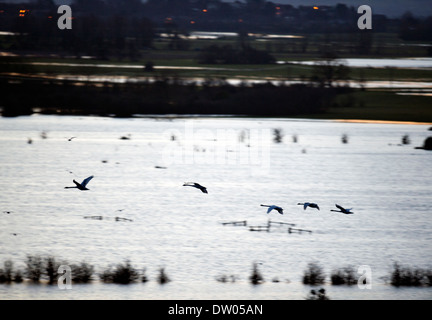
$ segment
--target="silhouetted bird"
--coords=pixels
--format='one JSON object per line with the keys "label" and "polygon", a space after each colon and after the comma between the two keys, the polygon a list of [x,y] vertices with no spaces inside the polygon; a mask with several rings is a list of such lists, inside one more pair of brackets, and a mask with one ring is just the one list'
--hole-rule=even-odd
{"label": "silhouetted bird", "polygon": [[188,183],[184,183],[183,186],[189,186],[194,187],[201,190],[204,193],[208,193],[206,187],[203,186],[197,183],[191,182],[186,182]]}
{"label": "silhouetted bird", "polygon": [[271,212],[273,209],[277,211],[281,214],[283,214],[283,209],[281,207],[274,205],[265,205],[261,204],[261,206],[266,207],[268,207],[267,214]]}
{"label": "silhouetted bird", "polygon": [[10,214],[12,212],[10,211],[3,211],[3,213]]}
{"label": "silhouetted bird", "polygon": [[115,217],[115,221],[132,221],[130,222],[134,221],[131,219],[119,217]]}
{"label": "silhouetted bird", "polygon": [[86,186],[93,177],[94,176],[91,176],[85,179],[80,183],[79,183],[75,180],[73,180],[76,186],[70,187],[65,187],[65,189],[72,188],[78,188],[80,190],[89,190]]}
{"label": "silhouetted bird", "polygon": [[348,209],[346,209],[341,206],[337,204],[335,204],[336,207],[340,209],[341,210],[329,210],[335,212],[340,212],[346,214],[353,214],[353,212],[351,212],[352,208]]}
{"label": "silhouetted bird", "polygon": [[77,137],[72,137],[67,140],[69,141],[73,141],[71,140]]}
{"label": "silhouetted bird", "polygon": [[319,210],[320,210],[318,205],[316,203],[312,203],[307,202],[303,203],[298,203],[298,205],[302,205],[304,206],[304,210],[306,210],[307,207],[315,208]]}

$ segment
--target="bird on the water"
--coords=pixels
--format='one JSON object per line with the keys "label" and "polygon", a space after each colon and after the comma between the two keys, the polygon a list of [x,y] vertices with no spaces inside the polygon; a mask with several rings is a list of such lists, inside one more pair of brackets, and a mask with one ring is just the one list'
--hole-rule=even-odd
{"label": "bird on the water", "polygon": [[307,207],[315,208],[319,210],[320,210],[318,205],[316,203],[312,203],[307,202],[303,203],[298,203],[298,205],[302,205],[304,206],[304,210],[306,210]]}
{"label": "bird on the water", "polygon": [[337,204],[335,204],[336,207],[340,209],[341,210],[329,210],[335,212],[340,212],[346,214],[352,214],[355,212],[351,212],[352,208],[348,209],[346,209],[341,206]]}
{"label": "bird on the water", "polygon": [[94,176],[89,176],[80,183],[79,183],[75,180],[73,180],[76,186],[70,187],[65,187],[65,189],[74,188],[78,188],[80,190],[90,190],[86,187],[89,182]]}
{"label": "bird on the water", "polygon": [[184,183],[183,186],[187,186],[194,187],[200,190],[204,193],[208,193],[207,188],[197,183],[193,182],[186,182],[188,183]]}
{"label": "bird on the water", "polygon": [[265,205],[261,204],[261,206],[266,207],[268,207],[267,214],[271,212],[273,209],[277,211],[281,214],[283,214],[283,208],[280,207],[275,205]]}

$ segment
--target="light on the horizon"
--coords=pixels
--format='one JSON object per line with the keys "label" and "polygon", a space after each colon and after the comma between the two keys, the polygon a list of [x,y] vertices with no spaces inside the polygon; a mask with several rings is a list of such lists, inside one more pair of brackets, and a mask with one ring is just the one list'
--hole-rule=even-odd
{"label": "light on the horizon", "polygon": [[318,10],[320,8],[316,6],[313,7],[314,10]]}

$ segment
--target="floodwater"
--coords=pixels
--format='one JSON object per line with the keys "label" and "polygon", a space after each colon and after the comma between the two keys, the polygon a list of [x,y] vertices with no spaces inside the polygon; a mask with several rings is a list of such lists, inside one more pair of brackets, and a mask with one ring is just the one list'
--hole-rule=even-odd
{"label": "floodwater", "polygon": [[[430,70],[432,67],[432,58],[421,57],[419,58],[401,58],[397,59],[375,58],[355,58],[341,59],[341,61],[345,62],[348,67],[377,68],[384,68],[423,69]],[[317,63],[314,61],[289,61],[292,63],[310,65]]]}
{"label": "floodwater", "polygon": [[[370,123],[351,123],[336,121],[213,117],[209,118],[115,118],[35,115],[0,119],[0,269],[5,260],[12,260],[16,268],[24,270],[25,255],[53,256],[72,265],[84,261],[94,266],[96,274],[127,259],[140,271],[144,271],[150,282],[127,285],[104,284],[98,281],[81,285],[72,284],[72,290],[60,290],[57,286],[26,284],[0,285],[0,299],[253,299],[257,300],[304,299],[313,287],[302,284],[303,273],[311,261],[321,265],[326,276],[326,284],[322,285],[331,299],[397,299],[432,300],[432,288],[394,288],[386,282],[395,262],[414,268],[431,268],[432,246],[432,224],[431,151],[416,149],[431,133],[428,129],[432,124]],[[371,287],[362,289],[357,286],[335,286],[330,283],[330,272],[350,265],[356,270],[366,270]],[[250,226],[265,226],[269,221],[295,224],[294,228],[312,231],[289,233],[286,225],[272,226],[269,232],[249,231]],[[259,285],[250,285],[249,278],[255,261],[265,281]],[[87,191],[63,188],[94,174]],[[156,277],[162,266],[172,281],[164,285],[157,284]],[[190,181],[197,182],[208,188],[208,194],[182,184]],[[337,204],[353,209],[354,214],[348,215],[331,211]],[[260,204],[283,206],[283,216],[274,211],[269,213]],[[321,210],[305,209],[297,204],[305,201],[318,203]],[[275,128],[282,129],[282,143],[273,142]],[[234,221],[247,221],[247,226],[222,225]],[[224,275],[236,281],[223,283],[215,279]],[[401,137],[408,134],[411,144],[401,145]],[[343,134],[348,136],[347,144],[340,141]],[[86,219],[90,216],[102,216],[102,220]],[[133,220],[116,221],[116,217]]]}

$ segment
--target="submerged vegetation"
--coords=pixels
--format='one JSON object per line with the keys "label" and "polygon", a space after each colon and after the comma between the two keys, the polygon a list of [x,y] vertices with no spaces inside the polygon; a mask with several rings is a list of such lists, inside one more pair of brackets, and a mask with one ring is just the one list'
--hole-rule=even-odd
{"label": "submerged vegetation", "polygon": [[103,271],[100,277],[103,282],[108,283],[129,284],[138,281],[140,276],[138,271],[131,265],[130,261],[126,260],[123,264],[117,264],[113,270],[111,267]]}
{"label": "submerged vegetation", "polygon": [[[65,276],[59,270],[60,263],[53,256],[43,257],[36,255],[27,255],[24,272],[14,267],[14,263],[10,260],[6,260],[0,270],[0,284],[20,283],[27,281],[38,284],[56,285],[60,280],[59,275]],[[80,284],[86,284],[99,279],[102,283],[124,285],[138,283],[147,283],[149,279],[146,274],[146,268],[141,272],[133,266],[129,260],[125,261],[114,266],[111,265],[96,276],[94,266],[84,261],[79,264],[71,264],[71,283]],[[402,266],[398,263],[393,263],[393,269],[388,277],[384,277],[391,286],[400,287],[406,286],[415,287],[430,287],[432,283],[432,269]],[[360,278],[357,277],[353,266],[348,266],[333,270],[330,275],[331,285],[346,285],[351,286],[357,284]],[[302,279],[303,285],[318,286],[325,285],[326,276],[321,265],[316,262],[310,262],[304,272]],[[256,285],[264,283],[264,278],[258,267],[259,263],[254,262],[252,266],[252,271],[247,280],[252,284]],[[331,300],[323,287],[319,289],[311,289],[305,300]],[[154,280],[161,285],[168,283],[172,280],[167,274],[164,267],[159,267]],[[233,283],[240,278],[234,275],[220,275],[215,278],[217,282],[226,283]],[[273,277],[272,283],[280,283],[277,277]]]}
{"label": "submerged vegetation", "polygon": [[332,271],[331,276],[330,275],[332,285],[352,285],[357,284],[357,278],[355,274],[354,268],[352,266],[348,266],[337,270]]}
{"label": "submerged vegetation", "polygon": [[402,266],[398,263],[394,263],[393,267],[393,271],[391,272],[390,279],[390,284],[395,287],[408,286],[420,287],[423,286],[432,286],[432,269],[425,269],[406,266]]}
{"label": "submerged vegetation", "polygon": [[258,263],[254,263],[253,265],[252,272],[251,276],[249,278],[250,282],[255,285],[260,284],[264,282],[264,279],[261,273],[258,269]]}
{"label": "submerged vegetation", "polygon": [[307,268],[304,272],[303,279],[303,284],[313,285],[317,285],[324,284],[325,280],[325,275],[323,269],[319,264],[315,262],[312,262],[308,264]]}

